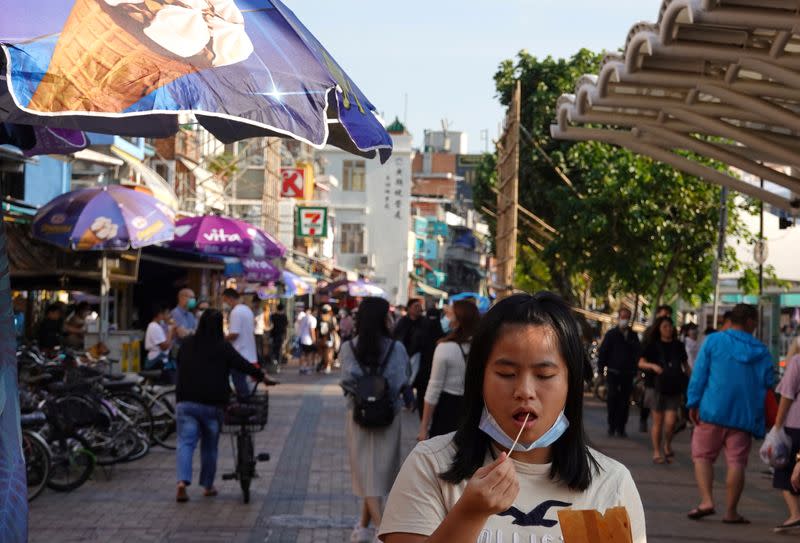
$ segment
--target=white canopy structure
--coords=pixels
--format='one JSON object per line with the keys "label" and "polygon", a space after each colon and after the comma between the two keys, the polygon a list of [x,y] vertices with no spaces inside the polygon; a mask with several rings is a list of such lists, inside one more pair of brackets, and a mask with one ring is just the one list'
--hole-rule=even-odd
{"label": "white canopy structure", "polygon": [[[558,102],[557,118],[550,131],[554,138],[577,141],[596,140],[618,145],[669,164],[678,169],[761,200],[796,217],[800,209],[800,48],[800,0],[663,0],[657,24],[640,23],[633,26],[628,35],[623,54],[607,54],[597,75],[586,75],[577,80],[575,95],[563,95]],[[690,159],[679,151],[690,151],[722,162],[749,175],[725,174]],[[762,189],[758,178],[768,182]]]}

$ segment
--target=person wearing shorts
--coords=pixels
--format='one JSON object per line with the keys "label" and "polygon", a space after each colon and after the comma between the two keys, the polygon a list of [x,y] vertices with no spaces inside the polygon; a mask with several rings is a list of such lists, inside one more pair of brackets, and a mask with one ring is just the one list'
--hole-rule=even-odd
{"label": "person wearing shorts", "polygon": [[766,432],[765,402],[767,389],[772,387],[774,375],[773,362],[767,346],[753,336],[758,320],[758,311],[753,305],[739,304],[731,311],[731,328],[707,337],[696,359],[687,393],[690,418],[695,425],[692,440],[692,454],[701,502],[686,515],[693,521],[715,513],[712,489],[715,462],[721,451],[725,452],[728,473],[726,478],[727,490],[726,509],[723,522],[729,524],[749,524],[748,520],[738,513],[738,505],[745,484],[745,473],[753,437],[763,438]]}
{"label": "person wearing shorts", "polygon": [[653,413],[653,424],[651,430],[651,439],[653,450],[653,463],[658,464],[671,463],[674,453],[672,446],[679,411],[682,406],[686,385],[686,377],[690,371],[685,346],[677,338],[676,331],[670,317],[663,316],[656,319],[651,329],[651,335],[647,340],[646,347],[639,362],[639,368],[654,373],[653,387],[646,387],[642,406]]}

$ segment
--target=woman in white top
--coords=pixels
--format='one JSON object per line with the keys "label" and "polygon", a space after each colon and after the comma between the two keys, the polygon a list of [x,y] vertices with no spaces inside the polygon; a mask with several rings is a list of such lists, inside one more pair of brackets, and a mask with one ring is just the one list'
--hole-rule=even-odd
{"label": "woman in white top", "polygon": [[457,432],[419,443],[404,463],[389,496],[378,537],[385,543],[439,543],[561,541],[563,537],[558,512],[564,509],[593,509],[602,512],[621,505],[627,509],[634,543],[646,543],[645,520],[641,501],[629,471],[621,464],[589,448],[583,426],[583,380],[586,354],[582,346],[580,330],[569,306],[556,295],[548,293],[513,295],[498,302],[483,318],[473,338],[466,374],[463,421]]}
{"label": "woman in white top", "polygon": [[425,392],[424,405],[417,441],[423,441],[429,438],[455,431],[463,413],[464,382],[468,355],[473,334],[480,320],[480,314],[475,303],[464,300],[453,303],[450,320],[451,332],[439,341],[434,353],[430,378]]}

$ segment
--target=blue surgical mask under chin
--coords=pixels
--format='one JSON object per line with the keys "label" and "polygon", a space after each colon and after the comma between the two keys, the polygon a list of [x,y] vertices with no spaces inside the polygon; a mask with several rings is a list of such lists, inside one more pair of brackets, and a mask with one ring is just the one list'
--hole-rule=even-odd
{"label": "blue surgical mask under chin", "polygon": [[514,438],[510,437],[504,432],[496,421],[488,411],[486,407],[484,407],[480,423],[478,428],[503,447],[511,450],[512,445],[514,451],[523,452],[529,452],[535,449],[539,449],[549,447],[563,435],[569,427],[569,423],[563,410],[560,413],[553,426],[535,441],[527,445],[522,442],[518,442],[514,447]]}
{"label": "blue surgical mask under chin", "polygon": [[440,319],[440,324],[442,328],[442,329],[445,334],[450,332],[450,319],[446,316],[442,316]]}

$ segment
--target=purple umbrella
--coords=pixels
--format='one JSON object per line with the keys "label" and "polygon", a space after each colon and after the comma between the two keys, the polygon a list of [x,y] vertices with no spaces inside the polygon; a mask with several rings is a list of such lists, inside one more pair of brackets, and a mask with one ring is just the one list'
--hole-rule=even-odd
{"label": "purple umbrella", "polygon": [[175,227],[175,239],[168,244],[171,248],[188,251],[194,251],[211,254],[229,255],[247,257],[263,260],[283,257],[287,249],[273,237],[259,228],[243,221],[221,216],[201,216],[184,218],[177,221]]}
{"label": "purple umbrella", "polygon": [[85,133],[81,131],[61,128],[54,128],[7,123],[0,123],[0,144],[8,144],[18,147],[26,157],[48,154],[70,154],[81,150],[87,147],[89,143]]}
{"label": "purple umbrella", "polygon": [[170,240],[173,236],[173,211],[150,195],[119,186],[111,186],[83,189],[58,196],[39,210],[33,222],[32,231],[35,237],[58,246],[80,250],[125,250],[129,248],[139,248]]}
{"label": "purple umbrella", "polygon": [[268,261],[251,258],[242,258],[241,263],[243,268],[245,280],[256,283],[268,283],[277,281],[282,277],[281,270]]}

